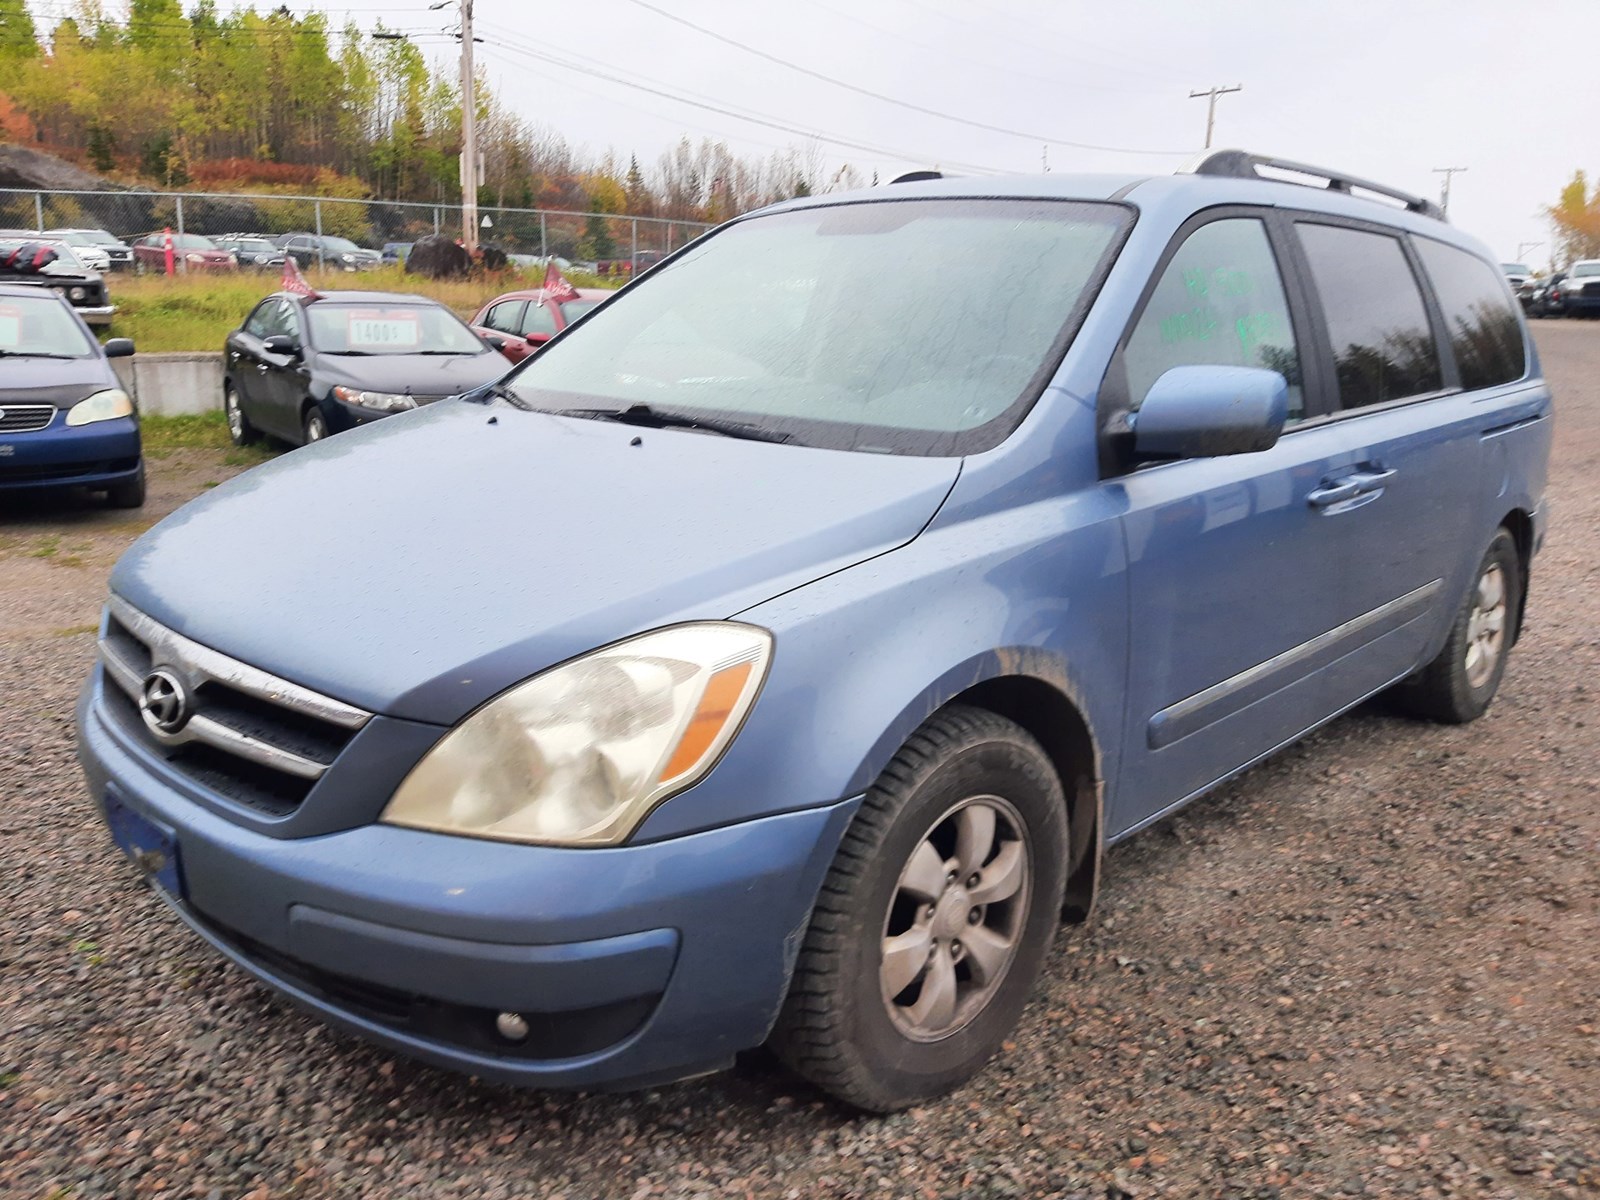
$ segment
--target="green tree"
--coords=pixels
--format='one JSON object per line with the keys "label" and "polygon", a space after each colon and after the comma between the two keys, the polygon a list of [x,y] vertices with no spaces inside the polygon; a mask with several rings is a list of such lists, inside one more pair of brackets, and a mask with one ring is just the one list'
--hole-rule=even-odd
{"label": "green tree", "polygon": [[34,23],[24,0],[0,0],[0,82],[8,81],[19,64],[40,57],[41,51]]}

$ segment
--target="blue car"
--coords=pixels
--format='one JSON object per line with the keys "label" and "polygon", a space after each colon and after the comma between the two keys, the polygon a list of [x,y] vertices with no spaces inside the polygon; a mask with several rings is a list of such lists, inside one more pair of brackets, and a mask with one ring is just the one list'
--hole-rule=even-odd
{"label": "blue car", "polygon": [[1439,722],[1471,722],[1491,704],[1521,626],[1531,564],[1542,540],[1552,401],[1517,307],[1492,258],[1426,201],[1332,172],[1227,151],[1175,176],[924,180],[785,203],[729,222],[624,289],[496,385],[367,426],[231,480],[143,536],[114,571],[96,666],[77,714],[88,788],[115,838],[181,920],[225,957],[325,1019],[394,1050],[486,1078],[551,1088],[627,1087],[705,1073],[766,1042],[793,1070],[853,1105],[886,1112],[945,1093],[973,1077],[1009,1037],[1048,958],[1059,921],[1091,914],[1104,851],[1378,692]]}
{"label": "blue car", "polygon": [[0,284],[0,494],[78,486],[103,492],[114,507],[135,508],[143,505],[146,491],[137,406],[123,389],[108,359],[133,355],[135,346],[129,339],[112,339],[102,349],[68,301],[44,286]]}

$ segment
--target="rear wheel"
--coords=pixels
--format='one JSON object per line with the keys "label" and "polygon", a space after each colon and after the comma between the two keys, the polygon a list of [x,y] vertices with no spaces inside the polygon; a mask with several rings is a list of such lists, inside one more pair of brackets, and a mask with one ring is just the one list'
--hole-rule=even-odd
{"label": "rear wheel", "polygon": [[885,1113],[958,1088],[980,1070],[1014,1028],[1054,938],[1065,881],[1067,826],[1062,787],[1047,756],[1032,737],[1009,720],[981,710],[953,706],[930,719],[897,754],[863,802],[824,884],[772,1039],[775,1051],[788,1066],[826,1091],[861,1108]]}
{"label": "rear wheel", "polygon": [[1480,717],[1492,702],[1504,673],[1524,594],[1525,582],[1515,541],[1504,527],[1498,531],[1479,566],[1475,581],[1457,614],[1446,643],[1437,657],[1397,691],[1396,698],[1402,707],[1416,715],[1446,723],[1467,723]]}
{"label": "rear wheel", "polygon": [[235,446],[246,446],[257,440],[258,434],[243,413],[237,391],[230,382],[224,385],[224,410],[231,441]]}

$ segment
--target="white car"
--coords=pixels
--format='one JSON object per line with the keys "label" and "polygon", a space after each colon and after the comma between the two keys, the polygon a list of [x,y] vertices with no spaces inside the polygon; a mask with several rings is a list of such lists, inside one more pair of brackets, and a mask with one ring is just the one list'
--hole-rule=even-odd
{"label": "white car", "polygon": [[49,245],[69,261],[74,261],[85,269],[103,274],[111,270],[111,259],[109,253],[105,248],[95,245],[76,244],[58,236],[47,234],[38,234],[37,238],[42,244]]}

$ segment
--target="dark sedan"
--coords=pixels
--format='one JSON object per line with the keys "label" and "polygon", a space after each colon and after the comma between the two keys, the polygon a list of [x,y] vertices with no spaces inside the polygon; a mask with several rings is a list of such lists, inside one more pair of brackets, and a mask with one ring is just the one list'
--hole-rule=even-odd
{"label": "dark sedan", "polygon": [[353,272],[371,270],[383,265],[379,251],[368,250],[345,238],[304,233],[289,233],[274,238],[275,244],[304,269],[316,266]]}
{"label": "dark sedan", "polygon": [[0,493],[77,486],[104,491],[114,507],[140,507],[146,497],[138,414],[107,359],[133,354],[133,342],[114,338],[102,349],[69,304],[54,292],[43,288],[0,284],[0,489]]}
{"label": "dark sedan", "polygon": [[261,301],[225,344],[224,403],[233,442],[246,444],[262,433],[300,444],[473,389],[495,380],[509,368],[505,359],[444,306],[425,298],[400,294],[350,291],[308,296],[280,292]]}

